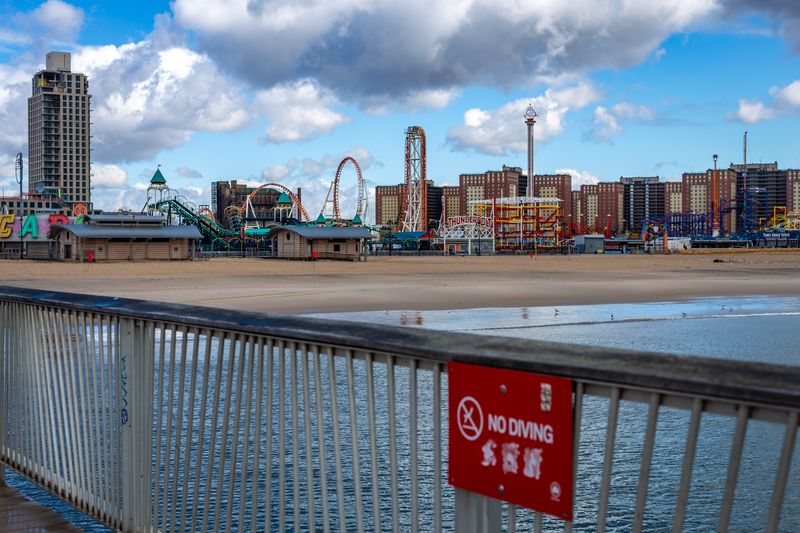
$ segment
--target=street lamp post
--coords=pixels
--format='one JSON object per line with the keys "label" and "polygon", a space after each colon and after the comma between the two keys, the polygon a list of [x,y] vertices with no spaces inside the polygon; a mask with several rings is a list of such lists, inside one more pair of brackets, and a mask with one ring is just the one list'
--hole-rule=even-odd
{"label": "street lamp post", "polygon": [[714,171],[712,181],[712,197],[711,201],[712,219],[712,237],[718,237],[720,232],[720,227],[719,220],[720,216],[719,209],[719,186],[717,166],[718,155],[713,153]]}
{"label": "street lamp post", "polygon": [[22,195],[23,173],[23,164],[22,153],[18,153],[16,157],[15,170],[15,176],[19,186],[19,215],[20,219],[19,240],[19,259],[23,259],[23,239],[22,235],[23,215],[23,200]]}

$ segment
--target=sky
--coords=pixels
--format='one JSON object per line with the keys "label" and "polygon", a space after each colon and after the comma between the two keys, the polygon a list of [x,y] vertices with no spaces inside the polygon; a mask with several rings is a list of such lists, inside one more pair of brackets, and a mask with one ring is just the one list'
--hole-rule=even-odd
{"label": "sky", "polygon": [[[43,68],[47,51],[71,51],[73,71],[88,74],[92,99],[93,203],[99,210],[142,209],[146,185],[159,164],[170,186],[194,205],[210,204],[210,182],[233,179],[253,185],[272,182],[303,189],[303,202],[310,214],[319,213],[339,162],[347,155],[358,160],[370,187],[401,183],[404,173],[404,131],[415,124],[427,131],[427,174],[437,185],[458,183],[458,175],[500,168],[504,164],[526,168],[526,134],[522,116],[529,102],[537,110],[535,173],[571,173],[574,187],[627,176],[658,175],[664,180],[679,180],[683,172],[708,169],[716,152],[721,166],[742,161],[742,135],[748,130],[748,162],[778,162],[781,168],[800,168],[800,1],[791,0],[407,0],[193,0],[117,2],[0,0],[0,192],[11,195],[16,188],[13,159],[19,151],[27,159],[27,105],[33,73]],[[355,172],[346,167],[340,189],[344,216],[355,203]]]}

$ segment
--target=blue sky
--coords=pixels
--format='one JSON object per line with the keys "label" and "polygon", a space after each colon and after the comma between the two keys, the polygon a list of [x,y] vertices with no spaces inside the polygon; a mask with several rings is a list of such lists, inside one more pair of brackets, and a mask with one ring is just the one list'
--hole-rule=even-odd
{"label": "blue sky", "polygon": [[[428,140],[428,175],[440,184],[456,184],[459,173],[483,171],[506,164],[525,167],[525,132],[521,117],[529,100],[538,109],[536,173],[569,172],[577,185],[632,175],[658,175],[669,180],[710,167],[712,153],[719,153],[721,165],[742,161],[742,132],[749,130],[748,161],[777,161],[784,168],[800,168],[800,145],[795,134],[800,114],[800,5],[795,1],[717,0],[578,0],[568,3],[510,0],[409,0],[405,2],[366,0],[193,0],[121,2],[0,1],[0,186],[10,194],[13,187],[13,157],[18,151],[27,156],[26,105],[32,74],[43,66],[47,50],[73,51],[73,70],[88,73],[93,101],[94,206],[107,209],[142,207],[146,182],[159,163],[170,184],[196,204],[210,204],[209,183],[219,179],[236,179],[254,184],[277,181],[293,188],[302,185],[308,212],[318,212],[339,160],[350,154],[360,161],[370,185],[399,183],[403,174],[404,128],[416,124],[425,128]],[[354,201],[354,177],[349,169],[342,185],[342,197]]]}

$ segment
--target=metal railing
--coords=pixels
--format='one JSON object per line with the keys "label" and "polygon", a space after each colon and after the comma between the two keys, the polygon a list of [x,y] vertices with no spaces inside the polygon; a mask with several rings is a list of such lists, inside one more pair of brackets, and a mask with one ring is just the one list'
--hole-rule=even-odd
{"label": "metal railing", "polygon": [[[744,530],[790,531],[800,527],[800,491],[795,444],[800,406],[800,368],[438,332],[23,289],[0,288],[0,461],[109,527],[124,531],[438,531],[594,530],[598,531],[695,530]],[[446,483],[447,441],[446,363],[451,360],[570,377],[574,384],[575,521],[563,522],[449,487]]]}

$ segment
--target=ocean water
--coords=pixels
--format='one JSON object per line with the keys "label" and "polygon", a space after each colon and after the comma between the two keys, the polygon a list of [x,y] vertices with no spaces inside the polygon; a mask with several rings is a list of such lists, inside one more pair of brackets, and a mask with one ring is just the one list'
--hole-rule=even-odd
{"label": "ocean water", "polygon": [[[800,366],[800,298],[745,297],[741,298],[712,298],[658,303],[424,311],[398,311],[327,314],[314,316],[490,335],[623,348]],[[758,531],[764,529],[784,433],[783,426],[753,421],[748,426],[732,516],[730,531]],[[718,511],[721,504],[734,425],[733,418],[703,414],[684,530],[702,532],[715,530]],[[681,409],[660,409],[645,518],[645,531],[663,531],[671,528],[690,413]],[[624,401],[620,409],[612,479],[612,493],[608,514],[608,531],[624,532],[631,529],[645,428],[647,406]],[[594,531],[597,506],[597,490],[602,470],[608,399],[586,397],[583,414],[574,525],[577,531]],[[800,532],[800,443],[797,443],[782,512],[781,531]],[[527,527],[532,521],[523,514],[520,527]],[[545,519],[545,525],[555,530],[557,524]]]}
{"label": "ocean water", "polygon": [[[445,330],[650,350],[796,365],[800,364],[800,298],[714,298],[690,301],[615,305],[478,309],[455,311],[401,311],[315,315],[325,317]],[[775,424],[750,423],[732,517],[731,531],[763,531],[784,430]],[[722,494],[734,421],[727,417],[703,415],[684,531],[713,531]],[[645,531],[670,530],[681,471],[682,451],[690,413],[673,409],[660,410],[645,520]],[[616,532],[630,531],[645,430],[646,405],[622,403],[619,416],[607,529]],[[597,490],[602,470],[608,399],[585,397],[575,511],[575,531],[594,531],[597,504]],[[423,511],[431,502],[433,485],[437,483],[430,464],[432,423],[430,391],[430,374],[419,373],[420,494],[423,532],[432,529],[431,513]],[[398,466],[401,487],[409,476],[407,368],[396,368]],[[781,531],[800,531],[800,451],[796,451],[782,514]],[[106,531],[48,494],[9,472],[9,482],[63,513],[85,530]],[[388,454],[390,442],[385,401],[377,403],[379,453]],[[365,368],[355,364],[356,409],[365,416]],[[346,369],[339,361],[333,368],[341,412],[346,398]],[[261,507],[257,518],[257,530],[278,529],[276,512]],[[305,494],[308,480],[319,474],[320,462],[301,463],[300,491]],[[332,480],[332,420],[320,421],[328,448],[327,467]],[[400,495],[400,530],[408,530],[408,493],[404,490]],[[343,480],[345,509],[352,509],[354,495],[352,476]],[[340,416],[340,439],[348,449],[351,425],[347,416]],[[376,364],[374,375],[377,394],[386,390],[386,371]],[[452,494],[446,490],[443,508],[445,525],[452,519]],[[305,440],[305,430],[302,424],[295,430],[286,422],[287,439]],[[383,527],[389,529],[391,501],[381,501]],[[277,450],[278,412],[275,406],[269,417],[274,421],[272,450]],[[518,531],[532,526],[531,513],[519,512]],[[381,463],[379,484],[385,493],[389,476],[386,463]],[[211,372],[226,377],[226,362],[214,359]],[[365,425],[359,422],[359,442],[365,446],[369,438]],[[331,369],[323,366],[322,385],[329,387]],[[370,481],[366,475],[361,481],[365,500],[370,493]],[[272,500],[277,501],[277,472],[273,469]],[[168,381],[179,378],[166,368],[157,370]],[[555,530],[560,524],[546,519],[545,530]],[[192,371],[203,371],[201,362],[190,361]],[[346,472],[352,467],[345,453],[342,464]],[[293,462],[288,441],[285,464]],[[289,488],[294,481],[289,467],[286,481]],[[335,515],[339,504],[333,499],[329,502]],[[314,373],[301,379],[316,382]],[[322,398],[325,407],[330,407],[330,397]],[[223,501],[223,509],[238,503]],[[311,428],[315,435],[319,428],[314,421]],[[345,529],[356,526],[349,518]],[[441,394],[446,399],[446,379]],[[262,469],[262,488],[267,483]],[[448,431],[444,417],[443,436]],[[276,377],[272,389],[279,387]]]}

